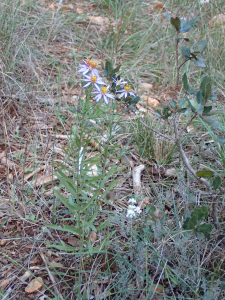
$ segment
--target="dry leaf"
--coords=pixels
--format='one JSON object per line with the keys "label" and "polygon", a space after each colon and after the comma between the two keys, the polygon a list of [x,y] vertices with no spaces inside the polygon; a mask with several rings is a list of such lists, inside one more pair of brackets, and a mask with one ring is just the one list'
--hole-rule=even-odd
{"label": "dry leaf", "polygon": [[147,197],[142,200],[138,200],[138,202],[137,202],[139,207],[143,210],[147,207],[146,206],[150,204],[150,199]]}
{"label": "dry leaf", "polygon": [[15,163],[5,157],[2,157],[1,159],[1,163],[5,165],[11,169],[14,169],[16,165],[15,164]]}
{"label": "dry leaf", "polygon": [[36,257],[31,260],[30,263],[31,265],[35,265],[39,263],[40,263],[40,261],[39,257],[36,256]]}
{"label": "dry leaf", "polygon": [[54,10],[56,10],[58,6],[58,4],[51,4],[50,6],[49,4],[49,9]]}
{"label": "dry leaf", "polygon": [[52,267],[57,267],[61,268],[64,267],[62,264],[53,260],[54,261],[49,262],[49,266]]}
{"label": "dry leaf", "polygon": [[60,10],[65,11],[69,11],[73,9],[73,5],[71,4],[67,5],[62,5],[60,9]]}
{"label": "dry leaf", "polygon": [[0,241],[0,246],[4,246],[5,245],[7,241],[3,239],[1,240]]}
{"label": "dry leaf", "polygon": [[143,82],[144,83],[140,83],[139,86],[140,89],[149,90],[153,88],[153,85],[152,84]]}
{"label": "dry leaf", "polygon": [[90,20],[91,22],[96,24],[102,26],[109,21],[108,18],[104,18],[100,16],[98,17],[93,16],[89,18],[91,19]]}
{"label": "dry leaf", "polygon": [[[67,5],[61,5],[60,10],[65,11],[69,11],[73,9],[73,5],[71,4]],[[49,9],[53,10],[57,10],[58,8],[58,4],[51,4],[50,6],[49,4]]]}
{"label": "dry leaf", "polygon": [[95,244],[94,243],[96,240],[97,236],[96,232],[93,231],[90,236],[90,240],[91,244]]}
{"label": "dry leaf", "polygon": [[83,12],[84,11],[80,8],[77,8],[76,10],[78,14],[82,14]]}
{"label": "dry leaf", "polygon": [[164,7],[164,3],[163,3],[159,1],[153,1],[154,6],[155,10],[160,10]]}
{"label": "dry leaf", "polygon": [[143,94],[142,96],[141,94],[141,98],[143,101],[142,100],[143,105],[145,103],[149,105],[156,106],[160,106],[160,102],[156,99],[151,97],[147,97],[149,96]]}
{"label": "dry leaf", "polygon": [[165,177],[170,177],[171,176],[175,177],[176,175],[176,169],[174,168],[168,168],[170,169],[166,169],[165,173]]}
{"label": "dry leaf", "polygon": [[188,133],[193,132],[191,133],[196,133],[195,128],[192,126],[187,126],[187,131]]}
{"label": "dry leaf", "polygon": [[76,246],[77,242],[78,242],[78,238],[74,237],[69,237],[67,241],[68,244],[72,246]]}
{"label": "dry leaf", "polygon": [[218,15],[213,17],[213,19],[208,23],[210,24],[208,24],[210,28],[213,28],[216,24],[221,25],[225,24],[225,16],[224,14],[220,14]]}
{"label": "dry leaf", "polygon": [[[164,287],[160,284],[156,285],[154,288],[155,292],[159,293],[163,293]],[[155,284],[157,284],[156,282]]]}
{"label": "dry leaf", "polygon": [[3,289],[7,288],[6,287],[10,282],[10,280],[8,279],[3,280],[0,284],[0,287]]}
{"label": "dry leaf", "polygon": [[31,294],[36,292],[42,289],[43,285],[43,281],[41,277],[36,277],[38,278],[33,279],[27,286],[25,289],[25,291],[27,294]]}
{"label": "dry leaf", "polygon": [[149,106],[150,105],[155,106],[157,107],[161,105],[160,104],[159,101],[153,98],[148,98],[147,102]]}
{"label": "dry leaf", "polygon": [[121,157],[121,163],[126,164],[128,164],[133,168],[135,164],[133,160],[131,155],[128,154]]}
{"label": "dry leaf", "polygon": [[36,179],[38,180],[34,180],[32,184],[32,187],[35,187],[40,186],[47,183],[52,183],[50,182],[58,180],[58,177],[55,175],[52,176],[52,174],[48,175],[44,175],[38,178]]}

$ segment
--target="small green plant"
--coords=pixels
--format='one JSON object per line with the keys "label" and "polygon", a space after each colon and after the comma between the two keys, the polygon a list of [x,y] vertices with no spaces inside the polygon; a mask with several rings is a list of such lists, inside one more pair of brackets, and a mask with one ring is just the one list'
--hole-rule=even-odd
{"label": "small green plant", "polygon": [[201,235],[204,235],[209,241],[210,237],[210,233],[212,229],[212,225],[211,224],[203,223],[201,222],[208,216],[209,212],[209,210],[206,206],[203,206],[199,207],[195,207],[193,211],[187,217],[183,225],[183,228],[186,230],[190,230],[194,231],[197,237],[201,239]]}
{"label": "small green plant", "polygon": [[[99,208],[100,203],[106,201],[106,194],[113,188],[117,181],[114,177],[117,172],[124,168],[117,169],[115,163],[110,163],[109,156],[116,151],[117,145],[110,146],[108,142],[112,139],[113,129],[109,127],[109,134],[107,140],[99,144],[99,154],[86,158],[86,150],[91,141],[93,133],[93,128],[90,128],[90,121],[97,118],[102,119],[106,113],[104,108],[101,108],[101,103],[94,103],[94,107],[91,107],[89,96],[89,91],[86,92],[86,101],[82,103],[79,114],[76,109],[69,108],[74,113],[75,119],[75,123],[72,130],[72,135],[69,147],[65,151],[67,158],[67,162],[71,167],[61,164],[58,165],[58,171],[56,174],[60,182],[60,187],[66,188],[70,195],[68,198],[63,197],[58,189],[55,190],[56,197],[65,205],[73,217],[66,221],[72,221],[74,225],[65,225],[45,224],[51,228],[67,232],[78,236],[80,240],[85,240],[87,236],[90,238],[91,232],[97,232],[108,226],[107,220],[104,224],[97,225],[96,221],[97,217],[101,212]],[[59,249],[64,249],[64,246],[54,246]],[[77,248],[70,247],[71,252]],[[92,245],[87,241],[90,250]],[[113,127],[113,120],[110,126]],[[106,183],[110,180],[110,184]],[[67,250],[70,248],[66,246]]]}
{"label": "small green plant", "polygon": [[[212,131],[219,141],[223,137],[223,133],[220,123],[217,119],[212,117],[216,113],[212,111],[213,106],[210,102],[214,101],[218,98],[212,87],[212,79],[208,76],[204,76],[201,81],[200,87],[197,89],[191,86],[188,81],[188,77],[186,73],[184,73],[182,79],[184,91],[183,96],[178,101],[175,99],[162,109],[161,114],[157,113],[157,117],[173,122],[174,138],[172,139],[176,144],[179,150],[179,153],[185,168],[198,180],[203,183],[208,191],[200,191],[203,195],[207,195],[213,198],[212,215],[215,227],[219,229],[219,223],[217,213],[217,197],[214,192],[219,188],[222,182],[222,179],[220,175],[215,176],[213,182],[207,180],[214,175],[214,172],[207,170],[195,171],[184,151],[182,144],[184,129],[179,128],[178,120],[184,113],[190,118],[186,125],[185,129],[196,119],[205,124],[205,127]],[[183,59],[182,63],[179,63],[179,42],[189,42],[189,39],[181,37],[180,34],[188,32],[198,19],[187,21],[183,18],[175,17],[176,18],[171,17],[170,13],[166,13],[167,18],[174,27],[176,31],[175,44],[175,60],[177,73],[176,88],[177,90],[180,78],[180,69],[189,61],[193,62],[200,67],[207,67],[201,56],[207,45],[206,39],[199,43],[195,44],[190,48],[185,46],[181,48]],[[204,230],[209,230],[212,226],[204,226]],[[163,135],[165,139],[171,140],[171,137]],[[142,124],[148,128],[154,130],[141,121]],[[209,237],[209,231],[204,235]],[[181,90],[179,94],[183,94]],[[162,134],[158,133],[159,135],[163,136]]]}
{"label": "small green plant", "polygon": [[[165,139],[159,138],[157,134],[145,127],[140,121],[140,119],[137,119],[137,122],[132,122],[131,127],[131,131],[133,135],[139,151],[140,155],[148,158],[150,162],[155,161],[159,165],[168,165],[174,161],[174,155],[177,151],[177,147],[175,143]],[[153,116],[146,116],[144,119],[145,124],[151,127],[153,127],[158,131],[164,134],[165,133],[169,135],[173,133],[172,128],[168,128],[167,122],[160,122],[159,124],[157,117]]]}

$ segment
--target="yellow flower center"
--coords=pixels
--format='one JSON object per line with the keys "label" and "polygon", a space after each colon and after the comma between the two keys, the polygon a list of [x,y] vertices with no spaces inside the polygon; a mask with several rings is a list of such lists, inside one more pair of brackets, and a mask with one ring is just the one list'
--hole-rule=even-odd
{"label": "yellow flower center", "polygon": [[95,83],[97,80],[97,76],[91,76],[91,83]]}
{"label": "yellow flower center", "polygon": [[98,61],[92,60],[91,59],[90,64],[92,68],[97,68],[98,63],[96,62]]}
{"label": "yellow flower center", "polygon": [[101,89],[102,96],[103,95],[107,93],[107,91],[108,91],[106,86],[103,86]]}
{"label": "yellow flower center", "polygon": [[126,93],[127,91],[127,93],[131,90],[131,86],[130,85],[126,85],[124,87]]}
{"label": "yellow flower center", "polygon": [[85,60],[89,67],[90,71],[93,69],[97,68],[98,64],[97,61],[90,59],[85,59]]}
{"label": "yellow flower center", "polygon": [[91,61],[91,60],[87,58],[88,59],[84,59],[87,64],[90,65]]}

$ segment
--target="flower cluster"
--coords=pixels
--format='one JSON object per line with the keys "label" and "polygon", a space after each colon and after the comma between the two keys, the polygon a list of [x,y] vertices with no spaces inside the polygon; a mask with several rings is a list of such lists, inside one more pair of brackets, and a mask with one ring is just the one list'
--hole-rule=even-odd
{"label": "flower cluster", "polygon": [[[96,96],[94,98],[96,102],[99,102],[102,98],[107,105],[109,103],[109,99],[113,99],[115,98],[110,92],[109,94],[110,85],[105,84],[105,83],[102,78],[101,78],[97,69],[98,64],[95,60],[91,59],[84,59],[82,64],[79,65],[80,69],[78,71],[80,74],[81,72],[84,77],[82,81],[86,82],[84,86],[83,84],[83,88],[88,88],[86,87],[92,86],[95,90],[91,93]],[[133,93],[131,86],[119,76],[117,78],[113,78],[113,82],[116,87],[122,87],[122,89],[117,90],[114,92],[119,93],[118,98],[126,98],[129,96],[135,96],[134,91]]]}
{"label": "flower cluster", "polygon": [[82,74],[85,78],[81,79],[87,83],[82,87],[85,88],[92,85],[95,90],[91,93],[95,95],[95,101],[98,102],[103,98],[104,102],[107,104],[109,103],[108,99],[114,99],[113,95],[109,93],[109,86],[107,86],[103,80],[99,75],[97,68],[98,65],[96,61],[91,59],[85,59],[83,60],[84,64],[79,64],[80,69],[77,71]]}
{"label": "flower cluster", "polygon": [[131,219],[135,217],[142,212],[139,206],[136,206],[137,201],[135,200],[137,199],[132,198],[128,200],[128,203],[130,203],[128,207],[126,217]]}

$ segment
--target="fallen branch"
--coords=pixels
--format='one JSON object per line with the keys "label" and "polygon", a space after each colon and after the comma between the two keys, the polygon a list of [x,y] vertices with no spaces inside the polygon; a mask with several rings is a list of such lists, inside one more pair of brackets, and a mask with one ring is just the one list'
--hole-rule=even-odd
{"label": "fallen branch", "polygon": [[135,194],[139,194],[141,190],[141,173],[145,168],[145,167],[143,164],[138,166],[133,169],[133,186],[134,192]]}
{"label": "fallen branch", "polygon": [[48,267],[48,265],[44,255],[41,252],[40,255],[42,259],[45,264],[46,269],[48,273],[49,277],[52,282],[55,293],[56,294],[58,299],[60,300],[64,300],[63,296],[60,293],[56,286],[56,282],[54,277],[50,271]]}

